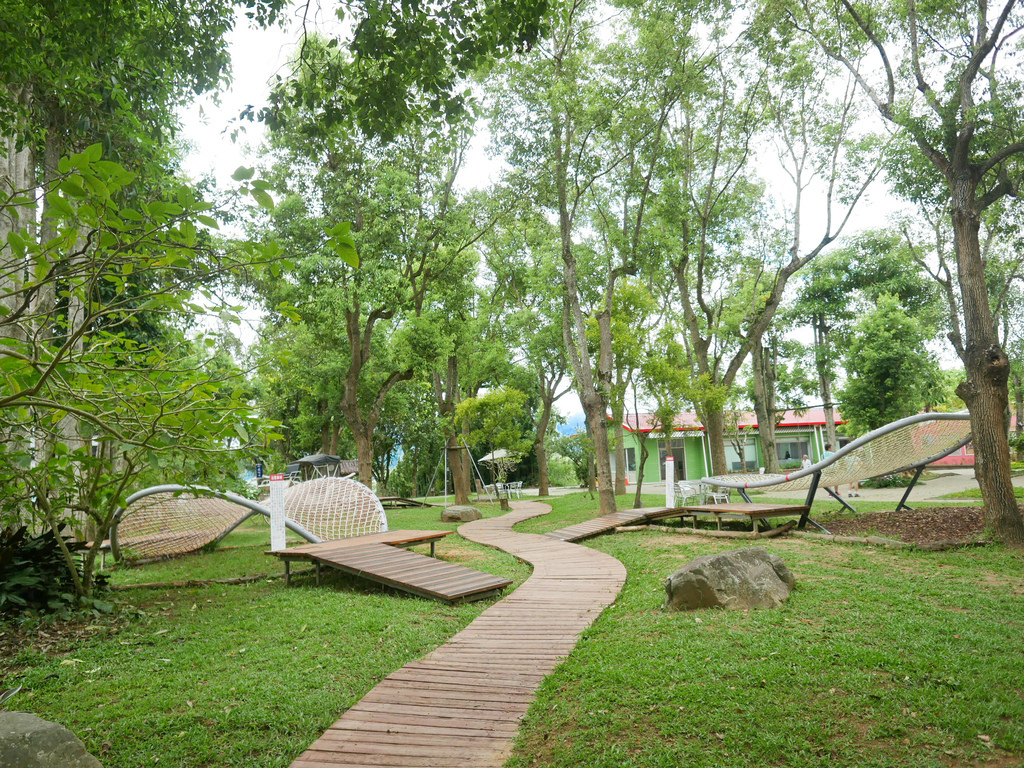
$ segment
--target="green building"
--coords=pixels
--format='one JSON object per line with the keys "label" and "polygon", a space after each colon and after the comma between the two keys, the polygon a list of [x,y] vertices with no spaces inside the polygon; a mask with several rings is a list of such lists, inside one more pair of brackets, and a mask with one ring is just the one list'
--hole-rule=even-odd
{"label": "green building", "polygon": [[[675,463],[676,480],[698,480],[712,474],[709,443],[703,426],[691,412],[676,417],[676,427],[671,436],[653,430],[652,414],[641,413],[628,416],[624,424],[624,441],[628,479],[631,484],[637,482],[641,435],[645,435],[649,455],[643,469],[644,482],[664,482],[665,459],[671,450]],[[776,430],[776,451],[782,468],[798,468],[805,453],[814,463],[821,459],[827,437],[824,409],[817,407],[799,411],[786,411]],[[726,455],[729,472],[758,472],[765,464],[755,413],[741,413],[733,424],[726,423]],[[838,412],[834,411],[836,427],[844,423]],[[848,441],[840,434],[840,446]],[[615,466],[614,452],[612,457],[613,473]]]}

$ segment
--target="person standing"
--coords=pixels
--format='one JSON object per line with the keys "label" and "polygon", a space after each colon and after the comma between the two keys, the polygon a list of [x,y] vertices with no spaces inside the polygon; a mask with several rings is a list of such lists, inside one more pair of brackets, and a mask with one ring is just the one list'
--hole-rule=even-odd
{"label": "person standing", "polygon": [[[823,460],[826,459],[834,454],[831,443],[824,443],[824,451],[822,456]],[[841,495],[839,486],[837,485],[832,489],[838,497]]]}

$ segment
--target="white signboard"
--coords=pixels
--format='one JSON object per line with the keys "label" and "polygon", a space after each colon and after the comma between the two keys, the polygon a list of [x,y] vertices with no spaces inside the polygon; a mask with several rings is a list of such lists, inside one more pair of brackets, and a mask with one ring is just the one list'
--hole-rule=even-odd
{"label": "white signboard", "polygon": [[670,455],[665,458],[665,474],[666,508],[675,508],[675,476],[674,457]]}
{"label": "white signboard", "polygon": [[269,487],[270,491],[269,506],[271,513],[271,551],[277,551],[285,549],[286,543],[285,516],[284,495],[286,484],[285,474],[270,474],[269,479]]}

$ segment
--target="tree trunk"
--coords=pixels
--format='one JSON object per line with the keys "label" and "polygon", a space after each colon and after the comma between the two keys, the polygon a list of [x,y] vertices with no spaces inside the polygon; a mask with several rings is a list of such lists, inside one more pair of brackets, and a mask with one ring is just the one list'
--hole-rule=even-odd
{"label": "tree trunk", "polygon": [[[572,147],[572,128],[555,124],[552,130],[556,162],[554,171],[559,211],[559,228],[562,260],[565,266],[563,280],[563,337],[575,377],[582,405],[591,429],[599,488],[600,510],[602,516],[616,512],[615,498],[610,467],[610,457],[607,433],[607,412],[606,395],[610,388],[601,386],[610,384],[610,313],[601,313],[597,318],[601,337],[597,376],[595,377],[592,365],[585,321],[581,306],[577,271],[578,266],[573,249],[573,215],[570,211],[567,149]],[[609,378],[602,381],[606,371]]]}
{"label": "tree trunk", "polygon": [[340,423],[335,423],[335,419],[332,419],[330,444],[329,449],[329,455],[338,455],[338,449],[341,427]]}
{"label": "tree trunk", "polygon": [[[8,235],[13,231],[19,231],[27,242],[35,238],[35,205],[9,206],[0,209],[0,305],[7,309],[4,318],[0,318],[0,338],[25,339],[25,333],[17,322],[5,322],[21,305],[23,297],[19,292],[23,283],[13,255],[8,246]],[[35,160],[31,142],[25,142],[25,146],[19,150],[17,136],[0,137],[0,200],[15,195],[36,196]],[[17,103],[25,98],[23,89],[9,89],[7,96]]]}
{"label": "tree trunk", "polygon": [[815,363],[819,380],[819,384],[823,407],[826,432],[826,442],[831,445],[833,450],[838,449],[838,437],[835,422],[834,405],[832,401],[832,382],[827,360],[828,350],[827,346],[828,342],[826,322],[825,318],[819,315],[815,317],[813,322],[815,355]]}
{"label": "tree trunk", "polygon": [[372,489],[372,472],[374,451],[373,450],[372,432],[368,433],[362,430],[353,430],[353,435],[355,440],[357,457],[359,464],[358,481],[367,487]]}
{"label": "tree trunk", "polygon": [[[8,246],[8,235],[13,231],[20,232],[26,241],[33,241],[36,235],[35,204],[20,206],[10,206],[0,209],[0,307],[6,310],[0,320],[0,347],[6,339],[24,343],[27,337],[27,327],[17,319],[26,297],[21,293],[23,282],[18,260]],[[17,137],[13,135],[0,138],[0,200],[19,194],[36,197],[35,158],[31,142],[25,142],[25,146],[19,150]],[[31,450],[28,426],[16,423],[0,426],[0,440],[10,455]],[[6,95],[14,102],[27,102],[27,89],[9,88]],[[31,523],[32,515],[29,507],[19,504],[16,522]]]}
{"label": "tree trunk", "polygon": [[461,442],[462,448],[460,452],[460,462],[458,465],[458,471],[460,479],[455,487],[464,489],[466,501],[461,503],[469,504],[469,494],[471,493],[473,476],[473,460],[468,449],[469,437],[471,431],[468,423],[463,423],[461,433],[463,438]]}
{"label": "tree trunk", "polygon": [[1016,422],[1015,428],[1018,438],[1018,446],[1016,458],[1017,462],[1024,461],[1024,443],[1020,439],[1024,432],[1024,382],[1018,374],[1014,379],[1015,404]]}
{"label": "tree trunk", "polygon": [[648,433],[637,430],[640,446],[640,452],[634,500],[634,508],[640,509],[643,506],[641,498],[644,475],[644,469],[646,461],[649,456],[649,452],[647,446]]}
{"label": "tree trunk", "polygon": [[553,400],[546,396],[543,399],[541,416],[538,422],[534,442],[534,447],[538,463],[538,496],[549,496],[549,482],[548,459],[545,444],[545,439],[553,407]]}
{"label": "tree trunk", "polygon": [[612,402],[612,420],[611,427],[616,461],[614,485],[616,495],[624,495],[627,491],[627,477],[626,456],[624,442],[624,431],[623,424],[625,407],[623,402]]}
{"label": "tree trunk", "polygon": [[719,408],[715,410],[705,410],[703,420],[710,446],[712,466],[713,475],[724,475],[728,473],[727,461],[725,453],[725,415],[723,409]]}
{"label": "tree trunk", "polygon": [[612,475],[610,469],[610,449],[607,430],[607,414],[602,397],[596,395],[589,404],[584,403],[584,409],[590,422],[594,449],[594,462],[596,466],[596,478],[600,503],[601,514],[612,514],[616,509],[616,505]]}
{"label": "tree trunk", "polygon": [[967,404],[970,414],[976,461],[976,473],[984,501],[986,528],[1006,545],[1017,547],[1024,546],[1024,525],[1011,482],[1010,457],[1005,418],[1009,405],[1008,381],[1010,372],[1008,357],[999,344],[992,318],[979,239],[980,218],[975,209],[976,181],[970,169],[948,175],[952,194],[952,219],[959,280],[963,306],[965,334],[964,361],[967,379],[958,386],[957,393]]}
{"label": "tree trunk", "polygon": [[448,359],[443,379],[441,373],[436,370],[433,374],[433,386],[439,414],[443,427],[448,468],[452,476],[456,505],[469,505],[471,482],[467,482],[467,476],[463,468],[463,461],[468,459],[463,457],[464,450],[460,449],[457,437],[459,432],[454,420],[455,410],[459,389],[459,376],[458,359],[452,354]]}
{"label": "tree trunk", "polygon": [[777,474],[781,472],[776,448],[775,395],[775,384],[774,367],[763,344],[759,343],[753,346],[752,355],[753,399],[758,422],[758,429],[764,460],[765,471],[770,474]]}

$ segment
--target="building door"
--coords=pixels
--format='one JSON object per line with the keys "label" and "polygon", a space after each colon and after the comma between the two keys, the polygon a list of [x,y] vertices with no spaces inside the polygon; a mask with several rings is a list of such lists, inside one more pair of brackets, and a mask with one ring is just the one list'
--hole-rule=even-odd
{"label": "building door", "polygon": [[658,440],[659,452],[660,479],[663,483],[666,479],[665,470],[665,462],[669,450],[671,450],[675,465],[675,481],[687,479],[684,445],[684,438],[675,438],[670,440]]}

